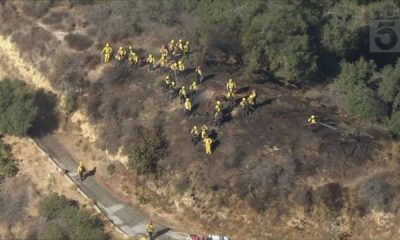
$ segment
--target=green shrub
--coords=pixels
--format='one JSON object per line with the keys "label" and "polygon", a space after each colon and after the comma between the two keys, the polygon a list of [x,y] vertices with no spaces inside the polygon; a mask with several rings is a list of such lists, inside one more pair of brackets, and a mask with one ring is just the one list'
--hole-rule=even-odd
{"label": "green shrub", "polygon": [[39,214],[47,219],[47,221],[39,231],[38,239],[72,239],[99,240],[105,240],[109,239],[107,235],[103,233],[103,224],[97,217],[93,217],[88,213],[79,209],[73,202],[72,200],[68,199],[63,195],[61,196],[54,192],[39,202]]}
{"label": "green shrub", "polygon": [[107,167],[107,171],[110,175],[114,175],[113,174],[115,171],[115,165],[111,163],[111,165],[110,163]]}
{"label": "green shrub", "polygon": [[400,136],[400,111],[396,111],[394,112],[393,112],[390,118],[385,121],[385,125],[391,133],[395,135]]}
{"label": "green shrub", "polygon": [[38,108],[35,103],[36,93],[22,81],[5,79],[6,80],[0,81],[0,132],[7,134],[20,135],[25,135],[32,125],[32,122],[36,119],[37,115]]}
{"label": "green shrub", "polygon": [[147,205],[145,204],[149,203],[149,199],[142,195],[139,195],[138,198],[139,203],[143,205]]}
{"label": "green shrub", "polygon": [[142,174],[155,173],[157,169],[157,164],[158,160],[164,156],[165,152],[166,144],[163,140],[162,134],[158,134],[149,132],[147,134],[143,135],[139,143],[133,146],[133,147],[128,153],[128,167],[133,170],[135,170],[138,174]]}
{"label": "green shrub", "polygon": [[55,193],[51,193],[51,194],[42,200],[39,204],[39,211],[40,215],[45,217],[48,219],[54,219],[60,216],[62,210],[70,206],[72,206],[72,201],[68,199],[63,195],[59,195]]}
{"label": "green shrub", "polygon": [[368,61],[362,58],[354,63],[342,62],[341,67],[341,71],[335,82],[340,89],[342,91],[346,93],[352,91],[356,86],[363,85],[365,86],[371,84],[375,79],[377,69],[376,64],[372,61]]}
{"label": "green shrub", "polygon": [[378,119],[380,114],[379,104],[376,98],[374,91],[362,85],[357,85],[359,86],[354,87],[353,91],[350,92],[345,95],[343,101],[343,106],[346,111],[359,117],[363,119],[369,120],[373,121]]}
{"label": "green shrub", "polygon": [[382,71],[381,78],[382,79],[380,83],[379,82],[378,94],[381,99],[385,102],[391,104],[394,110],[400,109],[400,61],[398,61],[395,66],[395,67],[390,66],[390,65],[385,67]]}
{"label": "green shrub", "polygon": [[63,106],[64,108],[64,112],[67,114],[65,115],[69,115],[77,109],[77,107],[76,98],[70,93],[66,93],[64,98],[64,102]]}
{"label": "green shrub", "polygon": [[12,177],[16,175],[18,171],[18,168],[11,154],[11,151],[10,146],[5,144],[0,140],[0,172],[8,177]]}

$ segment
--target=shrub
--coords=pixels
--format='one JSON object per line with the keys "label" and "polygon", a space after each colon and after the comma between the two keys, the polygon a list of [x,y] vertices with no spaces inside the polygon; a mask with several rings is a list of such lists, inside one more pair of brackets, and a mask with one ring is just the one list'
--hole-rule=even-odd
{"label": "shrub", "polygon": [[182,177],[176,182],[175,187],[177,192],[181,194],[182,194],[186,191],[189,186],[189,178],[185,176],[183,177]]}
{"label": "shrub", "polygon": [[68,199],[64,196],[61,196],[54,192],[39,202],[39,212],[41,216],[46,217],[47,221],[39,231],[39,239],[75,239],[98,240],[104,240],[109,239],[107,235],[103,233],[103,223],[96,217],[91,217],[89,213],[82,211],[75,205],[74,205],[72,200]]}
{"label": "shrub", "polygon": [[139,203],[143,205],[147,205],[145,204],[149,203],[149,199],[142,195],[139,195],[138,198]]}
{"label": "shrub", "polygon": [[64,39],[68,44],[71,48],[81,51],[88,49],[91,45],[92,47],[93,42],[91,39],[84,35],[80,34],[72,34],[72,33],[65,36]]}
{"label": "shrub", "polygon": [[115,171],[115,165],[111,163],[111,165],[110,163],[107,167],[107,171],[110,175],[114,175],[113,174]]}
{"label": "shrub", "polygon": [[64,229],[66,227],[61,226],[56,223],[52,222],[50,222],[46,224],[45,223],[44,227],[39,230],[38,235],[38,240],[66,240],[70,239]]}
{"label": "shrub", "polygon": [[344,206],[343,189],[341,185],[337,183],[329,183],[324,185],[317,190],[319,196],[322,202],[331,212],[336,213],[340,211],[343,207]]}
{"label": "shrub", "polygon": [[359,117],[363,119],[372,120],[370,121],[377,120],[380,116],[380,110],[379,103],[376,98],[374,91],[362,85],[358,85],[358,86],[354,88],[352,92],[347,93],[343,100],[343,106],[346,111]]}
{"label": "shrub", "polygon": [[393,112],[390,118],[385,121],[385,125],[389,130],[391,133],[397,136],[400,136],[400,111],[397,111]]}
{"label": "shrub", "polygon": [[1,139],[0,141],[0,173],[1,173],[9,177],[12,177],[16,175],[18,171],[18,168],[13,157],[12,158],[10,146],[5,144]]}
{"label": "shrub", "polygon": [[7,134],[21,135],[25,135],[32,125],[32,122],[36,119],[37,115],[38,108],[35,102],[36,93],[22,81],[5,79],[6,80],[0,81],[0,132]]}
{"label": "shrub", "polygon": [[101,38],[101,41],[111,41],[115,40],[115,41],[135,35],[139,34],[143,31],[139,24],[140,20],[137,13],[135,1],[112,1],[108,3],[107,2],[96,4],[92,6],[85,6],[86,11],[85,15],[88,23],[93,23],[88,27],[93,28],[98,38]]}
{"label": "shrub", "polygon": [[67,118],[72,113],[77,109],[77,104],[75,96],[69,92],[67,92],[64,96],[63,101],[63,105],[62,103],[63,109],[63,110]]}
{"label": "shrub", "polygon": [[53,0],[33,0],[31,1],[22,1],[22,7],[23,13],[27,15],[27,16],[39,18],[41,17],[48,12],[50,7],[51,7],[54,2]]}
{"label": "shrub", "polygon": [[379,96],[383,101],[387,103],[392,104],[393,109],[400,109],[400,59],[393,68],[391,65],[385,67],[382,71],[381,78],[382,79],[379,85],[378,94]]}
{"label": "shrub", "polygon": [[342,62],[341,67],[341,71],[339,75],[336,80],[337,86],[345,93],[352,91],[357,86],[362,85],[366,86],[371,84],[375,79],[374,77],[376,73],[376,69],[377,69],[376,65],[372,60],[368,61],[362,58],[354,63]]}
{"label": "shrub", "polygon": [[45,217],[50,220],[56,218],[60,216],[62,210],[68,207],[73,205],[73,202],[65,197],[66,196],[62,195],[61,196],[56,193],[51,193],[51,194],[42,200],[39,204],[39,212],[41,216]]}
{"label": "shrub", "polygon": [[367,180],[360,188],[359,192],[360,196],[363,206],[367,211],[376,210],[385,211],[389,211],[396,193],[396,189],[388,183],[383,179],[379,177],[374,177]]}
{"label": "shrub", "polygon": [[128,167],[133,170],[135,170],[138,174],[142,174],[155,173],[157,169],[157,163],[161,158],[165,156],[166,152],[167,144],[164,139],[163,132],[159,125],[155,130],[143,130],[144,132],[140,133],[141,135],[140,140],[129,150],[128,148]]}

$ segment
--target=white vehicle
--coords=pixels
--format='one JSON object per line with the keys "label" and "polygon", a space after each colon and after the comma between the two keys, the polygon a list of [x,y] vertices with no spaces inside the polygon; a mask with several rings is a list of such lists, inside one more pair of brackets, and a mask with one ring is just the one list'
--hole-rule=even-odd
{"label": "white vehicle", "polygon": [[231,239],[225,236],[219,235],[211,235],[205,236],[193,235],[189,235],[191,236],[186,239],[189,240],[231,240]]}
{"label": "white vehicle", "polygon": [[208,235],[209,240],[230,240],[228,237],[220,235]]}

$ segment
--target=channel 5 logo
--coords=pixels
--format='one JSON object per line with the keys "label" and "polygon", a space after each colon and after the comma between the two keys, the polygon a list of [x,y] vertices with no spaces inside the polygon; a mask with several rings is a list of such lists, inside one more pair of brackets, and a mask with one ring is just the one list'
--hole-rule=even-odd
{"label": "channel 5 logo", "polygon": [[396,18],[397,19],[389,19],[375,20],[370,23],[370,32],[369,36],[370,36],[369,40],[370,44],[370,52],[386,52],[390,53],[394,52],[396,53],[400,52],[400,19]]}

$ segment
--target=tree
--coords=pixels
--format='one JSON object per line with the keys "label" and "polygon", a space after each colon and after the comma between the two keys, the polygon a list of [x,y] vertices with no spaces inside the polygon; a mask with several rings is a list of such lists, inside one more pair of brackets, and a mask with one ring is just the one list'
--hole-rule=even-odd
{"label": "tree", "polygon": [[400,107],[400,59],[393,68],[391,65],[386,66],[382,71],[381,76],[381,81],[379,85],[378,94],[381,99],[385,102],[391,104],[392,104],[393,109],[399,109]]}
{"label": "tree", "polygon": [[355,115],[363,119],[371,120],[372,121],[376,120],[380,117],[379,104],[376,98],[374,91],[370,89],[363,85],[359,84],[354,87],[351,92],[347,93],[344,97],[343,102],[343,106],[346,111]]}
{"label": "tree", "polygon": [[3,114],[0,114],[0,131],[7,134],[21,135],[25,135],[32,125],[32,122],[36,119],[37,115],[38,108],[35,102],[36,95],[35,91],[30,88],[23,82],[19,80],[12,80],[6,79],[0,82],[0,112]]}
{"label": "tree", "polygon": [[397,111],[393,112],[390,118],[385,121],[385,124],[389,131],[395,135],[399,136],[400,134],[400,111]]}
{"label": "tree", "polygon": [[110,238],[103,232],[103,224],[97,217],[93,217],[88,213],[79,209],[78,205],[75,205],[73,200],[69,199],[62,195],[61,196],[55,193],[54,192],[39,202],[39,212],[41,216],[45,217],[47,221],[39,231],[38,237],[40,240],[55,239],[74,239],[97,240],[106,240]]}
{"label": "tree", "polygon": [[[263,14],[254,18],[249,28],[252,31],[244,34],[246,41],[243,45],[255,45],[266,50],[266,57],[270,68],[277,76],[281,77],[287,81],[295,81],[299,82],[309,80],[318,71],[317,61],[317,57],[313,40],[310,34],[310,28],[312,23],[308,16],[303,12],[304,8],[299,8],[291,4],[274,3],[272,7],[268,8]],[[255,37],[251,37],[253,33]]]}
{"label": "tree", "polygon": [[341,90],[346,93],[353,90],[353,88],[357,86],[362,85],[366,86],[374,81],[377,67],[373,61],[368,61],[362,58],[354,63],[342,62],[341,67],[341,71],[339,75],[336,80],[336,83]]}
{"label": "tree", "polygon": [[328,10],[325,17],[328,19],[326,24],[324,24],[322,28],[321,43],[327,50],[336,54],[342,57],[348,57],[357,55],[360,50],[360,42],[363,36],[366,24],[362,20],[362,15],[361,6],[354,1],[341,1],[332,8]]}

